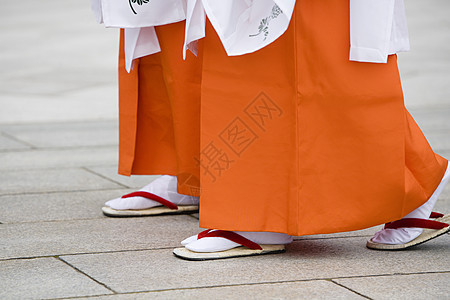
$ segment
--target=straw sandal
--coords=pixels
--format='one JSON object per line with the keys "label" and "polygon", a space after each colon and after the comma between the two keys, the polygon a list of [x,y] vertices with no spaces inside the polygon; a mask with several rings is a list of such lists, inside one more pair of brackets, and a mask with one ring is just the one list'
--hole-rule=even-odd
{"label": "straw sandal", "polygon": [[209,237],[221,237],[242,245],[238,247],[223,251],[215,252],[195,252],[183,247],[174,249],[173,254],[177,257],[187,260],[196,261],[212,260],[239,257],[260,255],[281,253],[285,252],[285,245],[260,245],[251,241],[248,239],[232,231],[214,230],[206,230],[198,234],[198,239]]}
{"label": "straw sandal", "polygon": [[141,197],[158,202],[162,205],[146,209],[126,210],[117,210],[112,208],[108,206],[104,206],[102,209],[103,214],[110,217],[134,217],[153,216],[171,214],[176,214],[191,213],[198,212],[199,206],[197,205],[180,205],[178,206],[171,202],[159,196],[149,192],[143,191],[138,191],[122,196],[122,198]]}
{"label": "straw sandal", "polygon": [[450,214],[444,215],[439,213],[433,212],[430,216],[433,220],[425,219],[407,218],[385,224],[385,229],[412,228],[424,228],[423,232],[418,237],[411,241],[407,243],[403,244],[395,244],[393,245],[389,244],[377,243],[371,240],[368,241],[366,245],[368,249],[381,250],[402,250],[413,247],[428,241],[446,233],[449,232],[450,228],[449,224],[450,222]]}

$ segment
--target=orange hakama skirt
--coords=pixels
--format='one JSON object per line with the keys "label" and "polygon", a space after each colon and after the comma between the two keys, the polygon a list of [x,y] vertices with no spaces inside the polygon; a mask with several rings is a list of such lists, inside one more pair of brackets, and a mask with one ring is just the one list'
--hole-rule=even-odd
{"label": "orange hakama skirt", "polygon": [[208,24],[206,38],[202,42],[199,59],[191,56],[183,63],[181,53],[185,24],[179,23],[158,27],[157,32],[163,52],[137,60],[133,73],[126,74],[121,54],[120,75],[120,155],[119,169],[121,174],[169,174],[178,176],[179,192],[196,195],[200,181],[200,227],[228,230],[280,232],[295,235],[330,233],[361,229],[401,218],[427,201],[438,185],[447,167],[447,160],[434,153],[419,128],[405,108],[395,54],[390,57],[387,64],[356,63],[348,61],[349,41],[349,1],[339,0],[327,1],[303,0],[297,2],[289,29],[274,43],[254,53],[236,57],[227,56],[214,29]]}

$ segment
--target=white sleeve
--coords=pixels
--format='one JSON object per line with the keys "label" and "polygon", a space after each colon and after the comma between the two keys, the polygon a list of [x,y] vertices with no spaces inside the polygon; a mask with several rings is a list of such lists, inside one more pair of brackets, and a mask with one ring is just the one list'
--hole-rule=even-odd
{"label": "white sleeve", "polygon": [[403,0],[395,0],[394,13],[394,17],[391,37],[390,44],[389,54],[395,54],[395,53],[408,51],[410,50],[410,46],[408,29],[405,8]]}
{"label": "white sleeve", "polygon": [[350,56],[350,60],[362,62],[387,63],[388,55],[403,51],[409,51],[409,43],[407,26],[403,0],[350,0],[350,35],[351,39]]}
{"label": "white sleeve", "polygon": [[393,21],[395,0],[350,0],[350,40],[351,44],[350,51],[350,60],[356,61],[367,62],[386,63],[390,45]]}
{"label": "white sleeve", "polygon": [[103,22],[103,17],[102,13],[101,0],[91,0],[91,8],[93,12],[97,22],[100,24],[104,23]]}

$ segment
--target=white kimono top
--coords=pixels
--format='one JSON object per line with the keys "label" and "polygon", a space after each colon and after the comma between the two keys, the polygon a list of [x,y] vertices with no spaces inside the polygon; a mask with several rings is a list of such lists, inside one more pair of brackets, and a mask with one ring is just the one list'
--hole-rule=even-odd
{"label": "white kimono top", "polygon": [[[183,52],[185,56],[188,49],[197,55],[197,41],[205,36],[206,16],[216,31],[228,55],[232,56],[241,55],[254,52],[270,44],[283,34],[288,28],[295,4],[295,0],[127,0],[91,0],[93,9],[99,23],[104,23],[106,27],[116,27],[125,29],[125,47],[126,67],[129,72],[132,67],[134,59],[161,51],[154,27],[180,21],[186,20],[185,39]],[[382,63],[386,63],[388,55],[409,50],[409,43],[405,12],[403,0],[350,0],[350,29],[351,43],[349,57],[351,61]]]}

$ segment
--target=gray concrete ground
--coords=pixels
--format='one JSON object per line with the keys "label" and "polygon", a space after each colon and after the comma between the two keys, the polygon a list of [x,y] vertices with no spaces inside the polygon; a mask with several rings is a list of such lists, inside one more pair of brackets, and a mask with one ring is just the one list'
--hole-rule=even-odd
{"label": "gray concrete ground", "polygon": [[[198,221],[195,215],[126,219],[113,219],[102,216],[100,209],[104,201],[146,184],[155,177],[122,178],[116,174],[117,144],[117,119],[116,72],[117,30],[103,28],[95,24],[87,0],[1,1],[0,9],[0,133],[0,299],[84,298],[108,299],[115,297],[122,299],[219,298],[304,299],[439,299],[450,298],[450,239],[447,235],[409,251],[385,253],[367,250],[364,245],[376,228],[355,232],[297,238],[285,254],[207,262],[188,262],[177,259],[170,253],[183,238],[198,232]],[[450,27],[448,0],[409,0],[407,4],[413,52],[400,55],[400,64],[407,104],[435,150],[446,157],[450,157]],[[437,210],[450,212],[450,188],[447,187],[437,205]]]}

